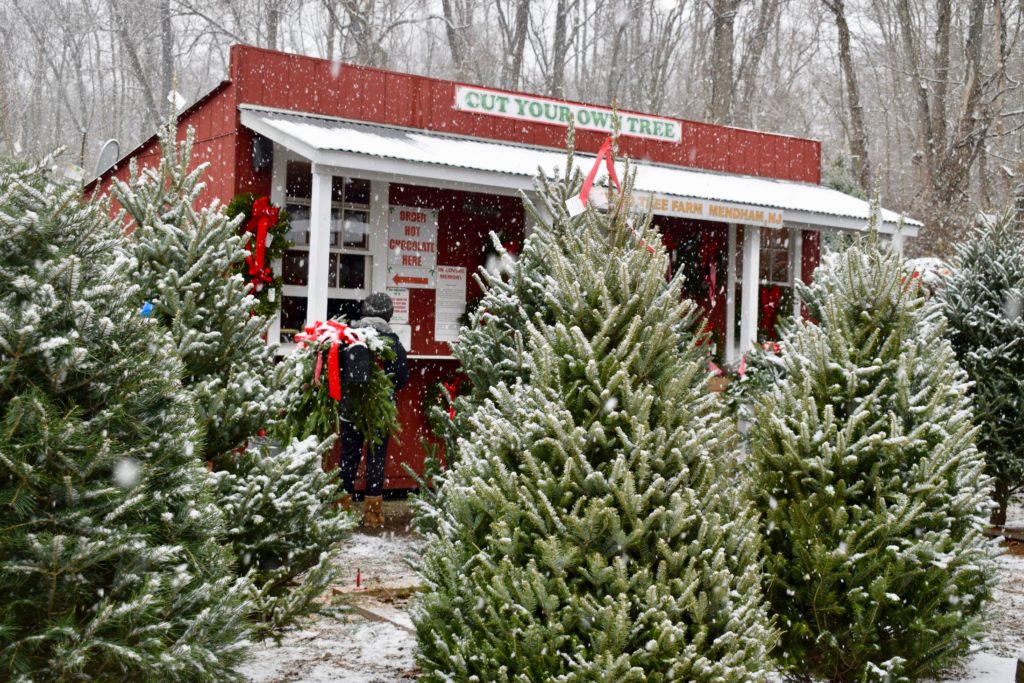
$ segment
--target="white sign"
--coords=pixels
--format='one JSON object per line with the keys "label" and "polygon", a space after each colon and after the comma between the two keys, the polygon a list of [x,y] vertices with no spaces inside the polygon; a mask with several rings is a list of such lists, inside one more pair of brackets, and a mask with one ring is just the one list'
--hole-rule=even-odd
{"label": "white sign", "polygon": [[[567,127],[571,116],[577,129],[614,133],[613,110],[608,108],[580,104],[470,86],[456,86],[454,109],[485,115]],[[620,135],[677,143],[681,142],[681,122],[666,118],[618,111]]]}
{"label": "white sign", "polygon": [[387,287],[387,293],[393,301],[393,314],[390,322],[393,324],[405,324],[409,322],[409,313],[410,297],[408,288],[403,288]]}
{"label": "white sign", "polygon": [[693,218],[717,222],[731,223],[780,228],[784,225],[784,213],[782,209],[769,209],[762,207],[701,199],[686,199],[677,197],[636,192],[631,197],[633,208],[645,211],[649,209],[657,215]]}
{"label": "white sign", "polygon": [[466,267],[440,265],[437,269],[437,282],[435,312],[435,328],[434,337],[436,341],[457,342],[459,338],[459,319],[465,311],[466,305]]}
{"label": "white sign", "polygon": [[438,218],[437,211],[410,207],[391,207],[389,218],[388,247],[388,272],[387,283],[389,287],[424,288],[433,288],[435,284],[435,270],[437,262],[437,246]]}

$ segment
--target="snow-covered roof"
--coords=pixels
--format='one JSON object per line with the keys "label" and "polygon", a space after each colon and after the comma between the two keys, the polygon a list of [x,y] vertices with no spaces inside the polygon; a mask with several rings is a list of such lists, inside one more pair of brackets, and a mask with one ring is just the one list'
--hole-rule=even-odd
{"label": "snow-covered roof", "polygon": [[[240,105],[242,124],[309,159],[323,170],[331,169],[400,182],[463,187],[493,192],[510,192],[533,189],[532,180],[539,170],[553,177],[566,163],[566,153],[560,150],[372,124],[244,105]],[[782,211],[785,225],[861,230],[865,229],[871,206],[864,200],[815,184],[690,169],[631,160],[636,173],[635,189],[652,197],[715,202],[725,205]],[[883,208],[881,232],[893,233],[902,222],[902,235],[914,237],[922,223]],[[592,166],[594,155],[577,153],[575,163],[586,171]]]}

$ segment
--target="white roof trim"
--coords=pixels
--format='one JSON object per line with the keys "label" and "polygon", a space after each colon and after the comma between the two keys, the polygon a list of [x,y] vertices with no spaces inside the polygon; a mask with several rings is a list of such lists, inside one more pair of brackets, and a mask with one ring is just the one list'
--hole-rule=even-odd
{"label": "white roof trim", "polygon": [[[565,151],[372,124],[245,105],[240,105],[242,125],[292,150],[324,169],[400,182],[509,194],[533,190],[533,179],[539,169],[553,178],[566,162]],[[865,230],[871,204],[827,187],[806,183],[704,171],[645,162],[630,162],[636,173],[636,191],[655,197],[748,206],[783,213],[785,225],[855,231]],[[880,232],[915,237],[922,223],[883,208]],[[594,155],[576,154],[577,165],[588,171]],[[725,219],[697,215],[693,217],[720,221]]]}

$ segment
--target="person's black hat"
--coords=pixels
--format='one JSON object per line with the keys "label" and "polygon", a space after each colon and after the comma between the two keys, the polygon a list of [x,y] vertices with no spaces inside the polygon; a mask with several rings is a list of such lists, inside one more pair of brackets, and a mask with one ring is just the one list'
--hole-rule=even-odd
{"label": "person's black hat", "polygon": [[363,300],[361,310],[362,317],[377,317],[389,322],[394,312],[394,306],[391,297],[387,294],[383,292],[378,292],[369,295]]}

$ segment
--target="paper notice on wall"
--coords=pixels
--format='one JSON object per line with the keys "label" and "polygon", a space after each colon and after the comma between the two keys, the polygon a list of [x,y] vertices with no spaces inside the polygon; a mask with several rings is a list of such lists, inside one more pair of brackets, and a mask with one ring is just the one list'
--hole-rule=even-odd
{"label": "paper notice on wall", "polygon": [[466,310],[466,292],[467,276],[465,267],[439,265],[436,270],[435,341],[457,342],[459,338],[459,319]]}
{"label": "paper notice on wall", "polygon": [[387,287],[387,293],[392,300],[394,308],[391,320],[391,324],[404,324],[409,323],[409,305],[410,297],[408,288],[403,288]]}

